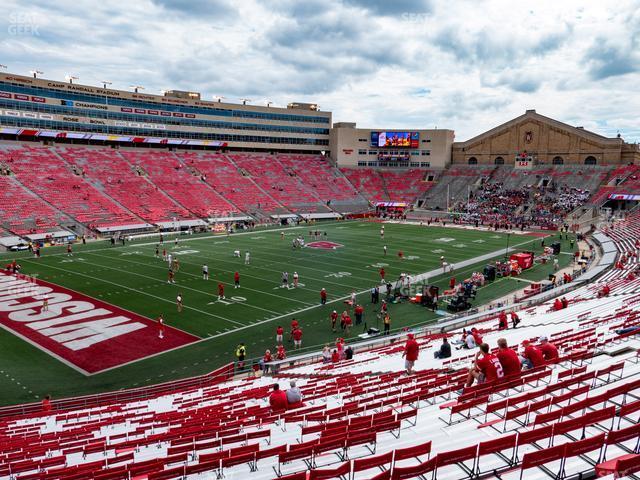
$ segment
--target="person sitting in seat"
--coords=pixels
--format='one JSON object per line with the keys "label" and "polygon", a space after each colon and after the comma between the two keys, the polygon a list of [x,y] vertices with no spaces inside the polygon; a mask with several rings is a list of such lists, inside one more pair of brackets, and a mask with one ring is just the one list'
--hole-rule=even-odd
{"label": "person sitting in seat", "polygon": [[296,385],[296,381],[291,379],[290,384],[290,388],[286,392],[286,398],[289,409],[290,408],[301,406],[303,398],[301,391]]}
{"label": "person sitting in seat", "polygon": [[451,346],[448,341],[447,337],[443,337],[443,342],[439,350],[434,352],[434,358],[442,359],[451,357]]}
{"label": "person sitting in seat", "polygon": [[282,411],[287,409],[288,404],[287,400],[287,396],[284,391],[280,390],[279,384],[273,384],[273,390],[269,398],[269,402],[270,406],[273,411]]}
{"label": "person sitting in seat", "polygon": [[480,345],[479,350],[476,355],[473,367],[469,371],[466,387],[470,387],[476,380],[478,384],[493,382],[504,376],[504,373],[501,365],[498,359],[489,352],[489,345],[485,343]]}
{"label": "person sitting in seat", "polygon": [[531,344],[529,340],[524,340],[522,343],[524,350],[522,355],[523,359],[522,363],[523,367],[529,369],[534,368],[545,365],[546,362],[542,353],[538,348]]}
{"label": "person sitting in seat", "polygon": [[503,369],[505,376],[520,374],[522,366],[520,359],[517,353],[513,349],[509,348],[506,338],[500,338],[497,342],[499,349],[496,355]]}
{"label": "person sitting in seat", "polygon": [[549,363],[553,363],[558,360],[559,356],[558,350],[556,346],[548,341],[548,337],[544,335],[539,338],[540,345],[539,349],[541,352],[545,360]]}

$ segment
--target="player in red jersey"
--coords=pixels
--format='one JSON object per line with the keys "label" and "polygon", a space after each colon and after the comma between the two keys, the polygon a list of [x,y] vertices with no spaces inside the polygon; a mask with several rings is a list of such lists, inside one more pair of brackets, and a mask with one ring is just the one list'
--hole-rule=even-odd
{"label": "player in red jersey", "polygon": [[325,289],[326,288],[322,288],[320,292],[321,305],[325,305],[327,301],[327,293]]}
{"label": "player in red jersey", "polygon": [[338,314],[336,310],[333,310],[331,314],[330,313],[330,318],[333,332],[336,332],[336,325],[338,317]]}
{"label": "player in red jersey", "polygon": [[382,281],[386,280],[385,279],[385,275],[386,273],[384,267],[380,268],[379,272],[381,280]]}
{"label": "player in red jersey", "polygon": [[289,341],[291,342],[293,339],[293,332],[299,327],[299,323],[297,319],[295,318],[293,318],[291,322],[290,329]]}
{"label": "player in red jersey", "polygon": [[218,299],[223,299],[225,298],[224,293],[224,284],[221,282],[219,282],[218,285]]}
{"label": "player in red jersey", "polygon": [[278,326],[276,330],[276,344],[278,345],[282,345],[283,343],[283,336],[284,330],[282,326]]}
{"label": "player in red jersey", "polygon": [[294,349],[298,349],[301,348],[302,344],[302,339],[303,333],[301,328],[297,327],[292,333],[292,335],[294,342]]}
{"label": "player in red jersey", "polygon": [[240,288],[240,275],[238,271],[237,270],[234,274],[234,288]]}

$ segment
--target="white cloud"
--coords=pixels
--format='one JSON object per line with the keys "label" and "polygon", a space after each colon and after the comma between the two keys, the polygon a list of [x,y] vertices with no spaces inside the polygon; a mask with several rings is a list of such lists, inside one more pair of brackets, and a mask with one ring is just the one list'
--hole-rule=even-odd
{"label": "white cloud", "polygon": [[546,115],[614,136],[619,130],[627,140],[640,141],[640,125],[636,119],[640,101],[636,92],[640,79],[640,0],[590,2],[545,0],[527,6],[508,0],[487,0],[475,2],[436,0],[403,0],[399,2],[352,0],[246,0],[240,3],[227,0],[142,0],[125,4],[112,0],[78,2],[69,0],[20,2],[5,0],[0,26],[0,47],[10,71],[25,74],[34,67],[44,71],[47,78],[63,79],[66,73],[79,75],[81,83],[96,84],[106,79],[122,90],[132,84],[145,85],[147,93],[172,88],[200,91],[206,99],[217,93],[231,100],[246,96],[257,101],[271,100],[282,106],[291,101],[312,101],[334,112],[334,121],[354,121],[362,126],[398,128],[448,128],[456,130],[456,139],[466,139],[533,108]]}

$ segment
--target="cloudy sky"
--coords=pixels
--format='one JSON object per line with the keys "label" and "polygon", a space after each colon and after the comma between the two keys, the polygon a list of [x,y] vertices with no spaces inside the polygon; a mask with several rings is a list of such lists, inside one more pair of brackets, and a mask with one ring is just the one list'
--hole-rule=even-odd
{"label": "cloudy sky", "polygon": [[199,90],[205,99],[220,94],[233,103],[244,96],[262,104],[269,99],[279,106],[292,101],[318,102],[323,110],[332,110],[334,121],[355,121],[361,127],[392,128],[453,128],[461,141],[533,108],[548,116],[613,137],[618,131],[629,141],[640,141],[640,0],[595,1],[433,0],[184,0],[89,1],[85,0],[4,0],[0,28],[0,61],[10,72],[26,74],[34,68],[44,71],[44,77],[62,80],[68,74],[80,77],[80,83],[99,85],[101,80],[111,80],[114,88],[126,89],[131,85],[143,85],[146,93],[158,93],[162,89]]}

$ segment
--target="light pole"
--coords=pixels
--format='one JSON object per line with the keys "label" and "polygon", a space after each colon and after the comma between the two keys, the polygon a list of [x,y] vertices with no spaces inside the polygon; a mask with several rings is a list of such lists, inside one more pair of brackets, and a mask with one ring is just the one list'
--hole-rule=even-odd
{"label": "light pole", "polygon": [[32,73],[33,78],[37,78],[37,75],[42,75],[45,73],[36,69],[33,70],[30,70],[31,75]]}
{"label": "light pole", "polygon": [[253,100],[246,98],[240,98],[240,101],[241,99],[243,105],[245,105],[248,103],[246,102],[250,102]]}
{"label": "light pole", "polygon": [[134,89],[134,93],[138,93],[140,91],[138,90],[142,90],[146,89],[142,86],[136,85],[132,85],[129,87]]}
{"label": "light pole", "polygon": [[221,103],[221,100],[226,98],[227,97],[216,95],[213,98],[219,103]]}
{"label": "light pole", "polygon": [[66,79],[68,80],[70,84],[73,84],[73,80],[79,80],[79,77],[71,75],[66,75],[65,78]]}

